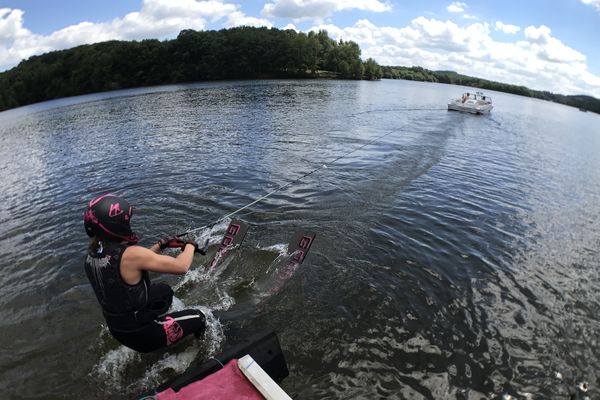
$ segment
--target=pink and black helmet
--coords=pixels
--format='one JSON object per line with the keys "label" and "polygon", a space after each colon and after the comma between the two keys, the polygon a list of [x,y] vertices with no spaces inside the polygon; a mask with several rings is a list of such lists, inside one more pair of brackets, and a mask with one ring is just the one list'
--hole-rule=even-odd
{"label": "pink and black helmet", "polygon": [[90,201],[84,215],[84,224],[87,235],[91,237],[96,235],[100,237],[118,241],[126,241],[132,244],[137,243],[138,239],[137,235],[131,231],[130,222],[133,213],[133,209],[127,201],[117,196],[110,194],[105,194]]}

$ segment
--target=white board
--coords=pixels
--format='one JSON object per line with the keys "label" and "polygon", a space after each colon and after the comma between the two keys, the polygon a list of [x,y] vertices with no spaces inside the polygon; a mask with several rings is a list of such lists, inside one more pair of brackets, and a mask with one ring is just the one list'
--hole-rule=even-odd
{"label": "white board", "polygon": [[238,366],[241,371],[262,395],[268,400],[293,400],[281,388],[260,366],[250,355],[247,355],[238,360]]}

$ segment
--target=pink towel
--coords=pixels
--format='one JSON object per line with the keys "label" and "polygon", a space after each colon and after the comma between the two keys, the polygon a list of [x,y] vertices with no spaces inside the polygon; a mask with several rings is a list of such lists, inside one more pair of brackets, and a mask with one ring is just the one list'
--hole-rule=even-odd
{"label": "pink towel", "polygon": [[239,369],[237,365],[237,360],[234,359],[229,361],[222,369],[210,375],[199,381],[192,383],[176,392],[170,388],[154,396],[158,400],[213,400],[217,399],[222,400],[232,399],[239,400],[264,400],[264,398],[260,393],[248,380]]}

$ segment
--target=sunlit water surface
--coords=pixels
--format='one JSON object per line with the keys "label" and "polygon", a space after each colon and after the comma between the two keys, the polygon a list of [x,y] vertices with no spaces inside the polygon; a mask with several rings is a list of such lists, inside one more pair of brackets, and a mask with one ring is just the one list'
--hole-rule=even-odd
{"label": "sunlit water surface", "polygon": [[[492,92],[495,108],[488,117],[447,112],[445,103],[468,89],[445,85],[386,80],[378,82],[330,81],[248,81],[160,87],[82,97],[41,104],[0,114],[0,265],[0,383],[3,398],[70,399],[133,398],[250,333],[268,327],[277,331],[291,372],[282,387],[296,399],[426,399],[565,398],[584,395],[576,386],[588,381],[590,398],[599,398],[600,344],[600,276],[600,116],[562,105]],[[120,193],[136,206],[133,224],[147,246],[163,235],[208,224],[316,168],[316,172],[239,214],[251,227],[245,241],[216,272],[205,272],[208,257],[197,256],[188,276],[162,278],[176,287],[176,308],[201,307],[210,317],[206,341],[188,340],[159,354],[139,355],[111,339],[82,266],[87,242],[81,219],[86,200],[106,192]],[[296,230],[315,230],[318,238],[303,265],[282,284],[277,270],[289,239]],[[198,241],[209,237],[213,254],[227,225],[228,220],[196,233]]]}

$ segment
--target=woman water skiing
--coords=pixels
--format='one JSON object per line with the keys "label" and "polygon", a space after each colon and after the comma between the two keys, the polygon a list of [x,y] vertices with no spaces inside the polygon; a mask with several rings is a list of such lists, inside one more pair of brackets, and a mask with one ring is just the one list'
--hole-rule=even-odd
{"label": "woman water skiing", "polygon": [[[84,216],[84,224],[86,232],[91,238],[85,262],[85,271],[100,304],[109,329],[114,338],[126,346],[140,352],[150,352],[173,344],[192,333],[197,337],[202,337],[205,330],[205,316],[200,310],[189,310],[167,313],[171,305],[173,292],[169,285],[162,283],[150,284],[149,272],[163,273],[180,275],[186,273],[190,267],[195,252],[202,252],[195,241],[185,241],[175,236],[163,239],[149,248],[136,245],[138,238],[132,231],[130,225],[133,209],[126,200],[111,194],[106,194],[90,201]],[[159,254],[166,248],[179,248],[182,252],[176,257]]]}

